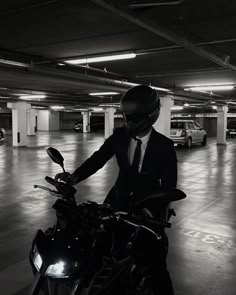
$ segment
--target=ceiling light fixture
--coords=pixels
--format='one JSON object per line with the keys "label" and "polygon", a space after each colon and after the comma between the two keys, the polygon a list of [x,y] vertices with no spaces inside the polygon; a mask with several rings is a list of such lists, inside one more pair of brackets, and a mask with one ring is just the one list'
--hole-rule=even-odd
{"label": "ceiling light fixture", "polygon": [[33,95],[34,94],[30,95],[23,95],[19,96],[19,99],[25,100],[29,100],[33,99],[31,100],[38,99],[36,100],[41,99],[47,98],[46,97],[46,95],[41,95],[37,94]]}
{"label": "ceiling light fixture", "polygon": [[164,88],[151,86],[150,87],[158,91],[171,92],[171,90]]}
{"label": "ceiling light fixture", "polygon": [[95,92],[97,93],[93,92],[95,93],[89,93],[90,96],[100,96],[113,95],[117,95],[121,93],[116,92]]}
{"label": "ceiling light fixture", "polygon": [[104,112],[104,109],[100,107],[96,107],[89,109],[93,112]]}
{"label": "ceiling light fixture", "polygon": [[183,110],[183,106],[174,106],[170,108],[172,109],[170,110],[177,110],[175,111],[179,110]]}
{"label": "ceiling light fixture", "polygon": [[183,90],[190,91],[215,91],[228,90],[232,90],[234,87],[234,85],[206,85],[204,86],[194,86],[187,88],[186,88]]}
{"label": "ceiling light fixture", "polygon": [[0,63],[10,65],[21,67],[28,67],[31,65],[24,63],[15,61],[3,59],[0,59]]}
{"label": "ceiling light fixture", "polygon": [[[126,85],[134,87],[135,86],[141,85],[141,84],[130,82],[115,80],[114,81],[114,82],[119,84]],[[164,88],[152,86],[150,84],[150,87],[156,90],[166,92],[171,92],[171,90]]]}
{"label": "ceiling light fixture", "polygon": [[56,106],[51,106],[49,107],[53,110],[62,110],[66,108],[64,106],[60,106],[54,105]]}
{"label": "ceiling light fixture", "polygon": [[126,59],[136,58],[136,54],[134,53],[128,53],[126,54],[122,54],[112,55],[104,56],[90,57],[78,59],[70,59],[63,61],[69,64],[75,65],[82,64],[93,63],[97,62],[110,61]]}

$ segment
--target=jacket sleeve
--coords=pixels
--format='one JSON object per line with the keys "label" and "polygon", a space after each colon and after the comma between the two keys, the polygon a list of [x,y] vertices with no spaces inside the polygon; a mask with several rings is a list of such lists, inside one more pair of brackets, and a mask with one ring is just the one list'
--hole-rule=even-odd
{"label": "jacket sleeve", "polygon": [[177,158],[175,149],[173,143],[171,143],[167,146],[166,147],[164,153],[165,157],[163,157],[164,161],[163,166],[161,170],[161,185],[162,189],[175,188],[176,188],[177,182]]}
{"label": "jacket sleeve", "polygon": [[92,175],[102,168],[106,163],[114,154],[115,153],[114,148],[115,135],[113,134],[108,138],[100,148],[100,149],[94,152],[81,166],[76,169],[72,175],[73,177],[73,183],[76,184]]}

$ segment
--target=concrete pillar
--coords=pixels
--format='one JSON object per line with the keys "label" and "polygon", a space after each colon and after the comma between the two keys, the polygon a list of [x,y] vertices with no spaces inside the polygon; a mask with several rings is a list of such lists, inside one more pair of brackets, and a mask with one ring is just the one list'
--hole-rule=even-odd
{"label": "concrete pillar", "polygon": [[89,111],[85,111],[81,112],[81,113],[83,117],[83,133],[90,133],[90,118],[91,112]]}
{"label": "concrete pillar", "polygon": [[228,106],[218,106],[217,109],[217,144],[226,144],[226,136],[227,122],[227,118]]}
{"label": "concrete pillar", "polygon": [[36,135],[36,110],[31,108],[27,112],[27,135],[31,136],[32,135]]}
{"label": "concrete pillar", "polygon": [[170,130],[171,112],[171,108],[173,105],[174,104],[172,96],[164,96],[166,97],[161,97],[161,106],[159,118],[157,120],[154,124],[153,126],[155,129],[157,131],[163,134],[168,137],[170,137]]}
{"label": "concrete pillar", "polygon": [[104,111],[105,117],[105,139],[109,137],[109,136],[113,134],[114,126],[114,117],[115,111],[116,111],[114,107],[107,107],[104,109],[105,113]]}
{"label": "concrete pillar", "polygon": [[38,111],[37,122],[37,129],[40,131],[55,131],[59,130],[59,112],[56,112],[48,110],[40,110]]}
{"label": "concrete pillar", "polygon": [[27,111],[30,107],[30,104],[29,104],[25,102],[18,102],[16,103],[9,103],[8,102],[7,107],[12,109],[12,130],[13,146],[18,147],[23,146],[27,146]]}

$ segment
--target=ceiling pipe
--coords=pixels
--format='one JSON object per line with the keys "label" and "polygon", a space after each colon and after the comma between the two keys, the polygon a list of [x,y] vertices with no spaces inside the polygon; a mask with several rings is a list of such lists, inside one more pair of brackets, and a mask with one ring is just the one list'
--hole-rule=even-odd
{"label": "ceiling pipe", "polygon": [[231,71],[230,69],[218,68],[205,68],[201,70],[199,69],[195,71],[187,71],[189,70],[182,71],[164,72],[155,73],[143,74],[142,73],[136,76],[136,78],[143,78],[160,77],[172,76],[187,75],[194,75],[212,73],[227,72]]}
{"label": "ceiling pipe", "polygon": [[131,8],[143,8],[150,7],[165,6],[178,5],[184,2],[184,0],[181,0],[177,1],[162,2],[156,3],[158,2],[147,3],[132,3],[128,5]]}
{"label": "ceiling pipe", "polygon": [[[120,84],[116,84],[112,79],[96,77],[97,76],[88,76],[74,72],[64,71],[50,68],[42,67],[35,67],[31,68],[26,71],[19,68],[14,68],[14,69],[6,67],[7,68],[0,68],[0,73],[4,78],[4,80],[7,80],[7,77],[17,80],[22,81],[32,82],[38,83],[39,78],[40,79],[50,85],[54,83],[64,87],[71,87],[77,89],[85,89],[93,87],[99,90],[110,90],[119,92],[123,92],[130,88],[129,86]],[[0,77],[0,85],[2,84]],[[4,81],[4,87],[6,84]]]}
{"label": "ceiling pipe", "polygon": [[147,19],[142,20],[136,16],[134,16],[129,12],[123,9],[118,8],[102,0],[90,0],[90,1],[107,10],[113,13],[150,32],[154,33],[154,34],[181,46],[193,52],[198,55],[211,61],[214,63],[219,65],[225,68],[229,68],[236,71],[236,66],[229,63],[229,56],[223,59],[208,51],[203,48],[197,46],[183,37],[162,26],[155,22],[154,23]]}

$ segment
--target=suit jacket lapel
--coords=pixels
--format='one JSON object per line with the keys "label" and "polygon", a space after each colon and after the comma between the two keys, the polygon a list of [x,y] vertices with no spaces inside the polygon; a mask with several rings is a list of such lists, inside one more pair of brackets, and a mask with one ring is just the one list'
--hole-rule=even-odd
{"label": "suit jacket lapel", "polygon": [[131,138],[128,133],[127,131],[124,136],[124,141],[122,145],[121,155],[123,159],[125,164],[126,164],[127,168],[131,168],[130,167],[128,156],[128,150]]}

